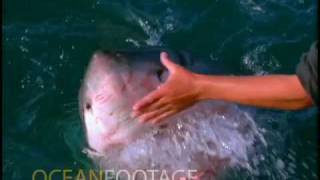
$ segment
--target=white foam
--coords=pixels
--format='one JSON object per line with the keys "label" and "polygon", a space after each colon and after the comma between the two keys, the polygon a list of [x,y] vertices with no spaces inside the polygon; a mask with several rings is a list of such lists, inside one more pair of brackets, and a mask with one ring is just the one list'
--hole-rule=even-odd
{"label": "white foam", "polygon": [[216,173],[220,169],[227,167],[237,166],[249,168],[249,151],[253,148],[253,144],[257,142],[264,142],[262,135],[259,133],[254,121],[249,114],[236,106],[220,102],[204,102],[198,104],[179,114],[172,118],[166,128],[154,128],[126,146],[121,148],[111,147],[109,151],[104,154],[88,153],[101,168],[118,170],[123,169],[130,171],[138,169],[164,169],[169,172],[179,169],[189,170],[190,169],[195,169],[199,171],[204,171],[208,170]]}

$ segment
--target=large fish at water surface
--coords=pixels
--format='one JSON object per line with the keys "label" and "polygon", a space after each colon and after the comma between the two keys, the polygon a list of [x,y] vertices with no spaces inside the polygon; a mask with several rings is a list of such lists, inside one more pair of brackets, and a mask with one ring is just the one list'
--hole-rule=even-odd
{"label": "large fish at water surface", "polygon": [[[205,101],[198,103],[168,119],[163,123],[158,125],[144,124],[130,117],[133,104],[165,81],[168,75],[168,71],[161,63],[159,58],[161,49],[147,49],[149,50],[117,51],[97,51],[91,59],[79,94],[80,110],[86,136],[90,156],[99,168],[103,169],[124,170],[131,172],[138,170],[156,170],[161,172],[165,171],[169,178],[188,177],[187,170],[196,170],[201,179],[213,178],[228,167],[241,167],[248,168],[249,164],[250,153],[254,151],[254,144],[263,140],[258,131],[254,122],[249,114],[234,104],[217,101]],[[175,62],[194,72],[209,74],[221,73],[221,69],[214,64],[191,57],[188,53],[165,50]],[[161,173],[145,174],[136,175],[136,179],[152,179],[158,179],[163,178]],[[128,175],[123,173],[122,179],[128,179]]]}

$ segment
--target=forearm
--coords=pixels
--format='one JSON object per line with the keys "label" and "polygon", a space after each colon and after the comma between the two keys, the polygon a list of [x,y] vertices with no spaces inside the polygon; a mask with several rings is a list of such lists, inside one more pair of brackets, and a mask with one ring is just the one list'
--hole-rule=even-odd
{"label": "forearm", "polygon": [[261,107],[294,110],[292,109],[299,109],[310,106],[312,102],[310,98],[301,85],[296,75],[278,75],[256,76],[212,76],[200,75],[196,74],[196,82],[199,89],[199,100],[210,99],[229,101],[236,102],[241,104],[259,106]]}

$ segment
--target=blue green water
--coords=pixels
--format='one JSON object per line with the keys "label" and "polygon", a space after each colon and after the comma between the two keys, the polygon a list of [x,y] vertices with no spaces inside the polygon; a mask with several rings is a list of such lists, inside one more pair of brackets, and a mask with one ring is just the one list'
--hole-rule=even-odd
{"label": "blue green water", "polygon": [[[136,47],[165,46],[177,49],[189,50],[193,53],[224,64],[227,70],[233,74],[254,74],[293,73],[301,55],[316,40],[316,26],[317,0],[299,0],[295,1],[285,0],[213,0],[185,1],[179,0],[83,0],[79,1],[63,0],[21,0],[5,0],[3,6],[3,75],[3,165],[4,179],[30,179],[35,169],[76,169],[93,167],[83,152],[83,134],[78,113],[78,91],[85,68],[93,51],[100,48],[114,49]],[[317,179],[316,147],[318,139],[316,129],[317,112],[315,108],[295,112],[283,111],[275,111],[260,109],[254,113],[255,120],[263,131],[269,147],[257,153],[264,153],[264,159],[258,162],[252,161],[254,169],[250,171],[236,169],[227,173],[225,179]]]}

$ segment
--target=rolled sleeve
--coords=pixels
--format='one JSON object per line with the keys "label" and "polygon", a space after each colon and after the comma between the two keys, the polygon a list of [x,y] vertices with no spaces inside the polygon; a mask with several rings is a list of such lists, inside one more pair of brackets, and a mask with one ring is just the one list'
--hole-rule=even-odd
{"label": "rolled sleeve", "polygon": [[296,72],[297,75],[302,85],[306,91],[312,98],[313,102],[318,105],[318,41],[314,43],[313,43],[308,52],[303,54],[301,57],[300,62],[297,67]]}

